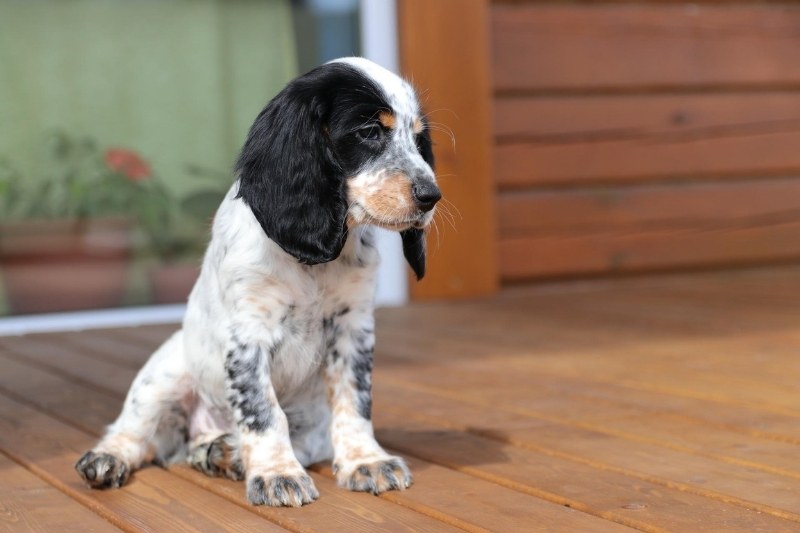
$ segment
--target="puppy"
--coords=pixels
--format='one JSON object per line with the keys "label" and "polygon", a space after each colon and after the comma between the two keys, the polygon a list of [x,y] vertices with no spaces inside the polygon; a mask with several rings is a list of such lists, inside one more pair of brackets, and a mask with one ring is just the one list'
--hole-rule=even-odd
{"label": "puppy", "polygon": [[318,492],[303,466],[331,458],[338,485],[354,490],[376,493],[409,487],[413,479],[403,459],[386,453],[373,437],[371,385],[374,339],[373,297],[378,256],[374,245],[373,225],[401,232],[404,255],[419,279],[425,274],[425,233],[441,195],[436,183],[430,134],[414,91],[408,83],[374,63],[361,58],[346,58],[327,63],[294,80],[261,111],[251,128],[235,167],[236,180],[217,212],[200,276],[191,294],[182,328],[158,348],[135,378],[119,416],[97,445],[78,461],[75,469],[91,488],[119,487],[146,461],[169,464],[184,460],[208,475],[246,480],[247,499],[254,505],[300,506],[318,499]]}

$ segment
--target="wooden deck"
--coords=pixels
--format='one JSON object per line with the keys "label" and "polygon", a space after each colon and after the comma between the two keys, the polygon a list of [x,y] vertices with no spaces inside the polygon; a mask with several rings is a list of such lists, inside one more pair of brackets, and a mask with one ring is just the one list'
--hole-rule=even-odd
{"label": "wooden deck", "polygon": [[387,531],[623,531],[800,531],[800,268],[640,278],[613,281],[560,283],[510,291],[494,299],[476,302],[417,305],[379,312],[374,414],[379,441],[410,459],[416,482],[410,490],[376,497],[337,489],[326,466],[314,467],[312,474],[322,497],[303,509],[254,508],[245,504],[243,484],[208,478],[185,467],[145,468],[121,491],[91,491],[81,486],[72,464],[116,415],[136,370],[172,327],[148,327],[0,338],[0,529],[19,531],[191,530]]}

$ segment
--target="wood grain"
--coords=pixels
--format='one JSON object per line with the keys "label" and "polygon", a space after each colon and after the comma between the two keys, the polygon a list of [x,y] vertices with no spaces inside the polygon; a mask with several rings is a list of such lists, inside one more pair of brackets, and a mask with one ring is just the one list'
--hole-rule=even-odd
{"label": "wood grain", "polygon": [[0,453],[0,471],[3,481],[0,485],[0,530],[9,532],[22,531],[47,533],[56,530],[66,532],[102,532],[119,531],[119,529],[73,500],[11,460],[6,456]]}
{"label": "wood grain", "polygon": [[[800,523],[800,462],[794,452],[800,441],[796,350],[800,317],[800,267],[544,284],[509,290],[489,299],[459,302],[430,302],[378,311],[374,415],[378,440],[411,460],[417,480],[411,490],[375,497],[336,489],[328,465],[315,465],[311,472],[323,497],[317,503],[299,510],[251,508],[242,503],[242,484],[210,478],[183,466],[141,470],[123,491],[87,491],[78,485],[70,463],[118,409],[125,391],[106,391],[113,368],[118,374],[115,383],[124,385],[168,328],[90,331],[0,340],[0,450],[55,490],[66,492],[89,510],[126,529],[151,525],[201,527],[205,521],[187,518],[197,509],[232,505],[260,522],[296,531],[335,530],[371,531],[460,529],[468,531],[545,529],[587,531],[634,529],[645,531],[795,531]],[[114,342],[91,340],[106,335],[131,344],[130,359],[113,358],[93,371],[103,349],[114,349]],[[83,375],[68,370],[69,364],[82,367]]]}
{"label": "wood grain", "polygon": [[550,234],[574,237],[615,229],[639,230],[647,228],[661,228],[710,229],[728,227],[747,227],[788,222],[800,218],[800,179],[765,179],[745,180],[727,183],[701,182],[667,185],[579,188],[560,191],[535,191],[515,193],[501,193],[498,197],[498,228],[501,238]]}
{"label": "wood grain", "polygon": [[[105,383],[105,375],[94,377],[90,371],[84,381],[75,382],[71,376],[55,372],[58,366],[27,366],[7,354],[5,347],[0,352],[0,403],[4,394],[10,398],[24,399],[49,414],[34,414],[29,410],[20,413],[32,418],[34,422],[53,416],[54,432],[77,435],[76,430],[68,430],[67,423],[97,437],[104,426],[115,418],[120,409],[125,390],[119,390],[116,400],[111,400],[92,385]],[[322,498],[313,505],[302,509],[277,509],[266,507],[248,507],[249,511],[270,521],[295,531],[406,531],[410,530],[431,531],[454,531],[452,524],[459,524],[460,520],[440,511],[430,518],[426,514],[407,509],[401,496],[399,506],[367,494],[350,492],[336,487],[331,476],[314,476],[315,482]],[[122,490],[108,493],[125,493],[141,478],[149,484],[155,475],[159,484],[183,494],[189,491],[188,505],[198,504],[197,487],[201,496],[207,491],[224,499],[235,505],[246,506],[243,483],[208,477],[187,467],[179,466],[166,471],[156,468],[148,468],[137,472],[130,483]],[[78,478],[72,470],[72,464],[78,458],[77,453],[73,459],[62,460],[58,465],[59,480],[76,486]],[[124,521],[140,513],[150,515],[149,509],[138,503],[124,516],[118,518]],[[120,364],[118,371],[123,380],[131,381],[136,372]],[[108,492],[84,490],[80,496],[90,497]],[[23,430],[29,438],[36,438],[31,427],[24,426]],[[69,352],[65,351],[50,357],[67,358]],[[10,449],[0,439],[0,450]],[[26,353],[25,348],[17,345],[17,353]],[[74,362],[80,358],[80,354],[71,354]],[[103,512],[116,513],[113,509],[102,508]],[[30,348],[35,351],[41,345],[31,344]],[[60,341],[63,335],[54,335],[54,340]],[[232,522],[232,527],[240,527]]]}
{"label": "wood grain", "polygon": [[600,94],[495,97],[493,109],[493,132],[497,142],[506,143],[525,141],[556,144],[591,140],[644,139],[656,136],[679,138],[695,138],[800,129],[800,94],[793,92],[766,91],[751,93],[742,92],[728,93],[721,92],[677,94],[630,94],[613,96]]}
{"label": "wood grain", "polygon": [[660,269],[723,266],[794,260],[800,258],[800,247],[796,246],[795,232],[800,221],[800,181],[793,179],[762,179],[724,183],[706,182],[648,186],[579,188],[566,190],[519,193],[503,193],[499,195],[499,241],[501,272],[504,280],[520,280],[551,276],[629,272]]}
{"label": "wood grain", "polygon": [[83,487],[72,465],[91,444],[91,437],[4,395],[0,395],[0,449],[40,477],[122,529],[150,528],[161,531],[198,531],[231,528],[242,531],[270,530],[279,532],[283,529],[266,522],[249,512],[207,492],[192,490],[188,483],[157,468],[142,469],[134,482],[129,483],[124,491],[93,491]]}
{"label": "wood grain", "polygon": [[796,239],[800,226],[800,221],[792,220],[750,226],[688,227],[650,229],[633,228],[564,236],[552,235],[507,238],[500,241],[501,276],[506,280],[522,281],[533,278],[633,272],[702,267],[709,268],[797,261],[800,257],[800,244]]}
{"label": "wood grain", "polygon": [[591,90],[621,88],[685,89],[691,87],[726,86],[742,87],[787,85],[795,87],[800,86],[800,63],[795,59],[800,40],[796,30],[800,23],[800,8],[789,3],[755,5],[673,4],[650,4],[638,3],[610,4],[604,3],[553,5],[531,3],[494,6],[492,10],[492,74],[495,89],[501,91],[524,91]]}
{"label": "wood grain", "polygon": [[490,96],[488,0],[442,0],[434,2],[423,0],[398,0],[400,54],[403,75],[410,78],[422,95],[422,103],[432,124],[437,173],[444,197],[438,208],[436,228],[428,237],[428,272],[421,284],[411,283],[412,299],[451,298],[493,294],[498,286],[495,246],[494,183],[491,176],[490,133]]}
{"label": "wood grain", "polygon": [[777,176],[796,175],[800,170],[800,158],[795,148],[800,142],[800,131],[776,131],[763,133],[699,138],[645,138],[561,144],[506,144],[497,146],[493,152],[495,178],[500,189],[523,188],[537,186],[568,186],[598,184],[616,184],[667,181],[687,181],[705,178],[725,179],[730,177]]}
{"label": "wood grain", "polygon": [[[800,7],[787,3],[739,4],[721,3],[547,3],[497,2],[491,11],[494,101],[492,168],[498,190],[498,263],[502,282],[515,282],[553,276],[603,275],[652,270],[689,269],[797,261],[798,249],[793,244],[794,186],[788,181],[800,174],[800,65],[792,52],[800,43]],[[658,190],[643,190],[639,185],[653,185]]]}

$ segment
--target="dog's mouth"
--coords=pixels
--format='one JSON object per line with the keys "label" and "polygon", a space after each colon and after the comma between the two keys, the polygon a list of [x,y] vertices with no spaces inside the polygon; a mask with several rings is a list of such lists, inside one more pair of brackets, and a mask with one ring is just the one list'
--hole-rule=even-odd
{"label": "dog's mouth", "polygon": [[358,202],[354,202],[351,206],[348,218],[348,225],[353,226],[363,224],[373,225],[391,231],[404,231],[412,228],[424,230],[429,226],[433,218],[433,210],[426,212],[419,211],[410,216],[397,216],[389,215],[379,216],[371,212]]}

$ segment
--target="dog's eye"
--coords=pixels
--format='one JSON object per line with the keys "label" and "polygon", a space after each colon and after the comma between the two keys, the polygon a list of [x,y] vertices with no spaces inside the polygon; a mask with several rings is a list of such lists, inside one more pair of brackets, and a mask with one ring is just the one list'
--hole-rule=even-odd
{"label": "dog's eye", "polygon": [[374,124],[363,127],[356,132],[358,138],[363,141],[379,141],[383,138],[384,132],[382,127],[376,124]]}

